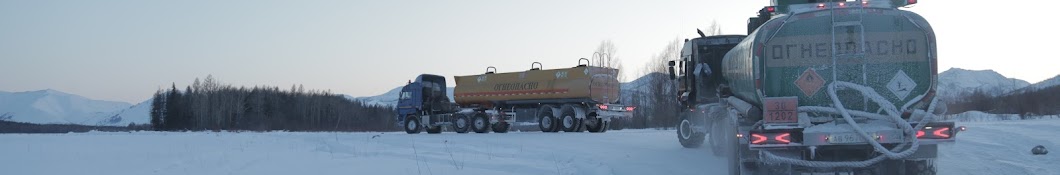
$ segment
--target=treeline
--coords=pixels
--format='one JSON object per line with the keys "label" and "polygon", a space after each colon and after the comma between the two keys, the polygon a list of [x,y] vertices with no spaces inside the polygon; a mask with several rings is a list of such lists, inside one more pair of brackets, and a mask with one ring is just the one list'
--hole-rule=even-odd
{"label": "treeline", "polygon": [[393,108],[387,106],[367,105],[327,91],[305,90],[300,86],[292,86],[290,90],[282,90],[278,87],[257,87],[249,88],[224,85],[209,76],[203,81],[195,80],[193,84],[181,90],[174,85],[168,90],[160,90],[155,93],[150,113],[151,123],[155,130],[166,131],[177,131],[190,130],[194,131],[211,130],[215,131],[226,130],[266,131],[278,130],[295,131],[394,131],[399,129],[395,123]]}
{"label": "treeline", "polygon": [[1021,116],[1051,115],[1060,114],[1060,97],[1060,86],[1053,86],[1033,91],[1025,91],[1004,95],[994,97],[982,91],[977,91],[971,95],[949,104],[948,109],[948,113],[955,114],[973,110],[999,114],[1021,114]]}
{"label": "treeline", "polygon": [[150,126],[146,125],[147,124],[141,125],[131,124],[127,126],[94,126],[70,124],[37,124],[0,120],[0,133],[61,133],[78,132],[101,131],[112,132],[146,130],[150,130]]}

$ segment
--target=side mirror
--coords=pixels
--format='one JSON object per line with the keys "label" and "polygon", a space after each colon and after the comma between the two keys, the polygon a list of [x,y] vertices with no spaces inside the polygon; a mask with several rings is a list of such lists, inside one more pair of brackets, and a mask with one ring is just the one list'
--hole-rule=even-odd
{"label": "side mirror", "polygon": [[675,61],[669,61],[668,64],[668,68],[669,76],[670,80],[672,80],[676,79],[676,75],[675,73],[674,66],[676,65]]}

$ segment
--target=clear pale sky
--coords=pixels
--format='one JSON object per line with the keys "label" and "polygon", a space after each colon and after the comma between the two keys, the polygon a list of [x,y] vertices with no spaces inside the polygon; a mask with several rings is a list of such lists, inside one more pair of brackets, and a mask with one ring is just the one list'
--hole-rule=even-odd
{"label": "clear pale sky", "polygon": [[[301,83],[307,89],[329,89],[335,93],[363,96],[377,95],[398,86],[422,72],[447,76],[481,74],[486,66],[496,66],[501,72],[526,70],[534,60],[542,62],[546,68],[575,66],[577,58],[589,57],[602,40],[612,40],[631,80],[652,55],[662,50],[671,40],[696,37],[695,28],[704,28],[716,19],[725,34],[745,34],[745,20],[767,4],[768,0],[537,0],[529,1],[499,0],[424,0],[420,1],[316,0],[290,1],[250,0],[211,1],[106,0],[90,1],[64,0],[0,0],[0,91],[29,91],[49,88],[97,99],[137,103],[147,99],[159,88],[168,88],[172,82],[181,87],[210,74],[223,82],[239,86],[269,85],[285,88]],[[907,9],[921,14],[931,22],[937,33],[940,71],[953,67],[969,69],[992,69],[1006,76],[1037,82],[1059,74],[1055,44],[1059,24],[1049,24],[1058,4],[1054,1],[1017,2],[976,0],[966,1],[940,0],[921,0],[920,4]]]}

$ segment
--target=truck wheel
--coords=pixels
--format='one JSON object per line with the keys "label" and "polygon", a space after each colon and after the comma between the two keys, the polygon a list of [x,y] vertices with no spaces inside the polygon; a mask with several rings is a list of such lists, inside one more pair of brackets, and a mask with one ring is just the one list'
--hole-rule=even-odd
{"label": "truck wheel", "polygon": [[577,114],[575,110],[578,110],[574,107],[569,105],[565,105],[562,109],[559,125],[563,132],[574,132],[578,129],[578,125],[581,124],[579,119],[576,116]]}
{"label": "truck wheel", "polygon": [[724,156],[723,144],[726,140],[723,130],[724,126],[719,126],[720,122],[712,122],[710,132],[710,144],[713,155],[718,156]]}
{"label": "truck wheel", "polygon": [[425,129],[428,134],[437,134],[441,133],[442,127],[443,126],[436,126],[430,127],[430,126]]}
{"label": "truck wheel", "polygon": [[692,114],[684,114],[686,115],[681,115],[681,119],[677,127],[677,132],[679,141],[682,146],[686,148],[697,148],[701,146],[704,140],[705,134],[695,131],[695,123],[691,117]]}
{"label": "truck wheel", "polygon": [[720,126],[722,133],[720,133],[722,142],[719,143],[724,151],[724,155],[727,160],[727,164],[730,175],[750,174],[744,166],[740,157],[742,155],[739,140],[740,139],[736,137],[737,131],[736,123],[731,116],[722,116],[718,122],[721,124],[715,126]]}
{"label": "truck wheel", "polygon": [[499,122],[492,125],[492,129],[494,133],[506,133],[508,132],[510,128],[510,124],[506,122]]}
{"label": "truck wheel", "polygon": [[477,112],[479,113],[475,113],[471,120],[471,129],[476,133],[487,133],[489,128],[489,121],[485,113],[481,112]]}
{"label": "truck wheel", "polygon": [[600,131],[601,133],[605,132],[610,129],[611,123],[611,121],[607,121],[603,122],[604,126],[603,124],[603,129]]}
{"label": "truck wheel", "polygon": [[610,130],[620,130],[625,129],[629,122],[626,118],[619,118],[617,119],[613,119],[612,122],[609,127]]}
{"label": "truck wheel", "polygon": [[452,123],[453,128],[456,133],[467,133],[469,129],[471,123],[466,114],[456,114],[456,118]]}
{"label": "truck wheel", "polygon": [[538,114],[538,119],[539,127],[542,132],[555,132],[558,130],[557,121],[558,121],[555,116],[555,108],[550,105],[544,105],[539,108]]}
{"label": "truck wheel", "polygon": [[715,156],[724,156],[724,147],[722,143],[725,143],[725,136],[727,125],[721,118],[727,115],[725,108],[717,105],[710,107],[709,115],[705,116],[703,120],[705,122],[709,122],[709,124],[704,124],[710,126],[709,130],[710,138],[710,143],[712,151]]}
{"label": "truck wheel", "polygon": [[404,126],[405,130],[408,134],[417,134],[421,132],[421,125],[418,118],[416,116],[410,115],[405,118],[405,122]]}
{"label": "truck wheel", "polygon": [[598,133],[606,131],[606,123],[601,119],[595,116],[591,115],[590,116],[586,118],[584,123],[587,130],[592,133]]}

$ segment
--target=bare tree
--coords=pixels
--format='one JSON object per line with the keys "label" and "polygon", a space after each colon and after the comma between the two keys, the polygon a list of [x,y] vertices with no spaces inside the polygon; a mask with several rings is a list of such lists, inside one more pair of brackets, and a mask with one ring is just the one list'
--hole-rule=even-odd
{"label": "bare tree", "polygon": [[680,50],[681,43],[676,39],[671,42],[660,52],[653,57],[649,61],[642,70],[641,76],[646,79],[632,92],[637,92],[641,97],[633,102],[639,107],[645,117],[649,119],[648,124],[654,127],[671,127],[676,125],[677,118],[677,114],[679,110],[679,105],[675,97],[677,96],[675,86],[668,76],[668,61],[677,60],[680,56]]}
{"label": "bare tree", "polygon": [[620,59],[617,54],[617,49],[613,42],[609,40],[603,40],[594,52],[590,63],[594,66],[613,68],[618,70],[615,75],[620,82],[626,81],[626,77],[621,72],[623,67]]}
{"label": "bare tree", "polygon": [[705,36],[719,35],[722,34],[721,26],[718,24],[716,20],[712,20],[711,24],[702,30]]}

